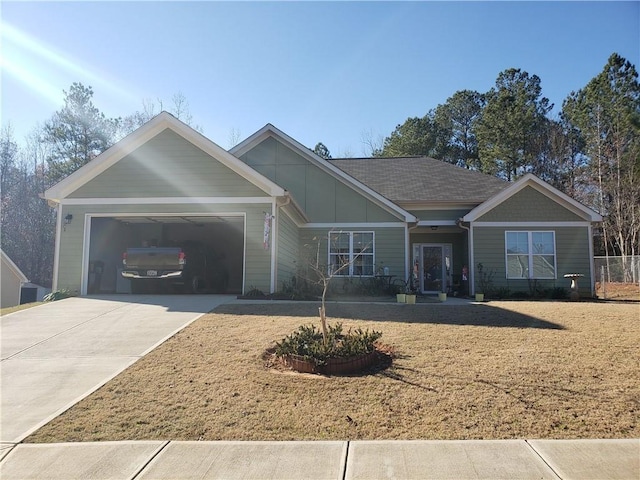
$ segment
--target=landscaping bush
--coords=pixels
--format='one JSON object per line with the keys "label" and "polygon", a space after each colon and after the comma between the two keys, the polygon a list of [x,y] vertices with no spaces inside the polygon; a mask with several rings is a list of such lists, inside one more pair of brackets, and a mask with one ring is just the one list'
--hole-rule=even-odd
{"label": "landscaping bush", "polygon": [[301,355],[305,360],[314,362],[317,366],[326,364],[327,358],[342,358],[353,357],[370,353],[375,350],[375,342],[382,336],[381,332],[365,330],[359,328],[343,333],[342,323],[338,323],[334,326],[328,326],[326,343],[324,340],[322,332],[313,325],[307,326],[303,325],[277,343],[275,353],[277,357],[283,357],[289,355]]}
{"label": "landscaping bush", "polygon": [[74,293],[66,289],[62,289],[60,290],[52,291],[52,292],[44,296],[43,299],[44,302],[50,302],[59,300],[67,298],[74,296]]}

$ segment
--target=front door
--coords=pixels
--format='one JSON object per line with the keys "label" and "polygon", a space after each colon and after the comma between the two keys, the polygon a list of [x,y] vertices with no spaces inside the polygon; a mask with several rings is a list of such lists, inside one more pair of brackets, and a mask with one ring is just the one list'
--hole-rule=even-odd
{"label": "front door", "polygon": [[423,293],[434,293],[447,292],[451,284],[451,268],[452,262],[451,253],[452,249],[451,244],[420,244],[414,246],[414,272],[416,263],[418,268],[419,289]]}

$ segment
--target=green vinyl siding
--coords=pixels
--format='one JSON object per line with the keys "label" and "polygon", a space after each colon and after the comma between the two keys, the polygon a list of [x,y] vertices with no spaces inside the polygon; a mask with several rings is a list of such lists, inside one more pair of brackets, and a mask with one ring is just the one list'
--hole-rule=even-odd
{"label": "green vinyl siding", "polygon": [[584,219],[557,203],[533,187],[527,186],[520,191],[477,219],[478,222],[534,221],[547,222],[556,221],[584,221]]}
{"label": "green vinyl siding", "polygon": [[[320,250],[320,259],[324,266],[328,260],[328,235],[329,231],[359,231],[374,232],[374,263],[376,270],[388,267],[389,274],[401,279],[405,277],[405,230],[403,226],[382,228],[373,226],[369,228],[352,228],[336,229],[306,228],[300,229],[299,243],[301,263],[307,265],[310,261],[314,261],[319,242]],[[334,281],[341,281],[337,277]]]}
{"label": "green vinyl siding", "polygon": [[528,292],[534,280],[520,279],[509,279],[506,276],[505,231],[555,231],[556,265],[556,278],[551,280],[543,279],[536,281],[536,286],[543,289],[557,287],[569,288],[571,281],[562,277],[566,274],[573,273],[579,273],[584,275],[584,279],[579,284],[582,295],[589,295],[591,291],[590,279],[591,275],[591,259],[589,255],[589,229],[585,227],[474,227],[473,232],[475,272],[474,278],[477,292],[479,286],[477,268],[477,263],[482,263],[485,271],[494,271],[493,283],[495,288],[508,288],[510,292]]}
{"label": "green vinyl siding", "polygon": [[305,212],[311,223],[341,222],[397,222],[399,217],[395,216],[322,169],[316,166],[303,157],[270,136],[239,158],[248,165],[291,193],[296,202]]}
{"label": "green vinyl siding", "polygon": [[72,193],[69,198],[115,198],[148,197],[234,197],[240,196],[251,197],[266,195],[263,191],[168,128]]}
{"label": "green vinyl siding", "polygon": [[280,210],[278,214],[278,236],[277,259],[277,270],[276,283],[275,287],[276,291],[281,290],[283,282],[288,282],[296,273],[296,268],[299,261],[299,231],[297,226],[287,214]]}
{"label": "green vinyl siding", "polygon": [[208,214],[212,215],[230,213],[241,215],[246,212],[245,227],[246,242],[244,258],[244,269],[245,273],[244,290],[254,287],[266,292],[270,291],[271,281],[271,249],[265,250],[263,244],[264,212],[271,212],[271,203],[263,204],[206,204],[132,205],[83,205],[63,206],[62,215],[73,214],[73,222],[61,231],[57,288],[80,292],[82,279],[82,258],[85,220],[85,214],[102,214],[125,215],[129,213],[147,213],[151,215],[174,214]]}

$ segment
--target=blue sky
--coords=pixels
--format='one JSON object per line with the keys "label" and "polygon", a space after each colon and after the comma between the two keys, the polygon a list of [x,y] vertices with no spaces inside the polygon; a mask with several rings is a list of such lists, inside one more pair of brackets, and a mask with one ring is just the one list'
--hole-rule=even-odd
{"label": "blue sky", "polygon": [[170,105],[172,95],[179,91],[188,99],[193,120],[211,140],[229,149],[232,129],[245,138],[269,122],[309,147],[322,140],[334,155],[362,156],[367,151],[362,143],[363,133],[386,136],[410,116],[422,116],[459,90],[470,89],[485,92],[492,87],[498,74],[509,67],[520,68],[541,78],[543,93],[559,108],[567,94],[582,87],[602,70],[610,54],[616,52],[640,66],[640,2],[155,2],[4,2],[0,5],[2,22],[2,124],[11,123],[18,141],[62,106],[63,93],[75,80],[94,87],[94,103],[109,117],[125,116],[142,108],[142,99],[159,99]]}

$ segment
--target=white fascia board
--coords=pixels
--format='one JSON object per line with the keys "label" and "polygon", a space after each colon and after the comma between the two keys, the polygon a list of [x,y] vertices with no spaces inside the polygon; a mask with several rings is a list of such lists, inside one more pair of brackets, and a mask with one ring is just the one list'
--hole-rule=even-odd
{"label": "white fascia board", "polygon": [[479,205],[481,202],[480,201],[473,203],[440,202],[398,202],[398,205],[407,210],[426,211],[460,210],[471,210]]}
{"label": "white fascia board", "polygon": [[463,222],[472,222],[517,193],[527,186],[531,186],[548,197],[577,215],[590,222],[600,222],[603,220],[602,216],[568,196],[532,174],[528,173],[517,181],[475,208],[462,218]]}
{"label": "white fascia board", "polygon": [[518,221],[514,222],[473,222],[473,225],[477,227],[497,227],[532,228],[555,227],[585,227],[593,225],[590,221],[552,221],[548,222],[540,221],[523,222]]}
{"label": "white fascia board", "polygon": [[82,167],[46,191],[43,198],[58,202],[85,184],[166,129],[170,129],[233,171],[249,181],[271,196],[281,196],[285,194],[285,190],[244,163],[203,135],[166,112],[161,112],[160,114]]}
{"label": "white fascia board", "polygon": [[425,226],[456,226],[457,224],[457,220],[425,220],[421,221],[418,221],[417,224],[418,227]]}
{"label": "white fascia board", "polygon": [[172,204],[271,204],[275,197],[139,197],[135,198],[69,198],[60,200],[61,205],[145,205]]}
{"label": "white fascia board", "polygon": [[85,216],[92,218],[115,218],[119,217],[123,218],[144,217],[160,217],[164,218],[171,217],[201,217],[205,218],[218,217],[246,217],[246,212],[239,211],[235,212],[209,212],[205,213],[201,212],[193,212],[187,211],[166,213],[168,212],[120,212],[115,211],[111,212],[86,213]]}
{"label": "white fascia board", "polygon": [[319,168],[340,181],[344,184],[368,197],[377,204],[394,215],[399,216],[406,222],[416,222],[417,218],[401,207],[373,190],[369,187],[317,155],[311,150],[306,147],[271,124],[267,125],[230,150],[230,153],[238,157],[243,155],[261,142],[270,137],[275,138],[293,150],[297,152],[306,159]]}
{"label": "white fascia board", "polygon": [[406,224],[405,222],[381,222],[377,223],[373,222],[355,222],[351,223],[347,222],[341,223],[306,223],[300,227],[303,228],[340,229],[357,228],[361,229],[390,228],[404,228]]}

